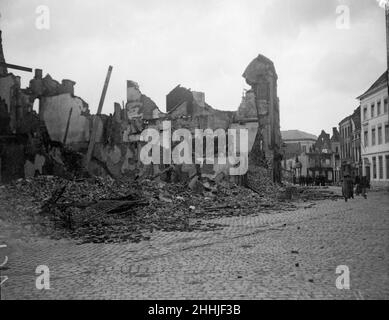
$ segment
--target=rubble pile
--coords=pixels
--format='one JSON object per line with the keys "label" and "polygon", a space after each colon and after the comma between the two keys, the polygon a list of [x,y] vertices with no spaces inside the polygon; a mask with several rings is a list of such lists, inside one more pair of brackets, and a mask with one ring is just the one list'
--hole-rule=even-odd
{"label": "rubble pile", "polygon": [[337,194],[333,191],[332,191],[327,187],[318,187],[314,188],[304,187],[299,187],[297,188],[298,192],[298,195],[297,195],[300,200],[307,201],[312,201],[329,200],[327,199],[333,200],[337,200],[342,199],[342,198],[341,194]]}
{"label": "rubble pile", "polygon": [[272,194],[280,192],[281,190],[279,187],[279,185],[274,183],[269,170],[263,167],[255,166],[249,166],[248,183],[249,189],[253,189],[253,191],[257,191],[261,194]]}
{"label": "rubble pile", "polygon": [[[3,188],[10,195],[6,200],[11,205],[14,200],[20,215],[28,215],[39,233],[58,239],[63,238],[70,238],[78,240],[82,243],[98,243],[137,242],[149,239],[152,232],[159,231],[169,232],[174,231],[189,232],[197,230],[210,231],[223,228],[223,225],[213,223],[212,218],[240,216],[295,209],[296,205],[287,199],[282,200],[280,195],[285,193],[285,189],[265,179],[262,173],[262,183],[253,184],[248,188],[239,186],[227,181],[216,182],[205,179],[195,179],[197,187],[193,188],[193,180],[189,183],[170,183],[149,179],[141,181],[117,180],[109,178],[94,178],[69,181],[58,177],[50,176],[41,176],[31,179],[19,180]],[[333,195],[328,192],[319,196],[315,194],[319,192],[305,189],[297,193],[304,199],[321,199]]]}

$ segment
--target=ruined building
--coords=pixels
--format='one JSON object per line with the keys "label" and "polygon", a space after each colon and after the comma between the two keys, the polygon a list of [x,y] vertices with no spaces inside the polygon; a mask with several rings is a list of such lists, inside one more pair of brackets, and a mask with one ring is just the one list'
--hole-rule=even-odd
{"label": "ruined building", "polygon": [[280,181],[281,163],[282,158],[281,153],[281,147],[282,143],[280,127],[280,113],[279,100],[277,92],[277,83],[278,77],[273,62],[269,59],[262,55],[260,55],[252,61],[246,69],[243,75],[248,85],[251,85],[251,90],[247,91],[244,97],[237,113],[237,118],[241,124],[249,126],[253,130],[257,130],[253,152],[257,153],[257,156],[252,157],[253,162],[261,161],[262,157],[269,165],[273,173],[273,177],[275,181]]}
{"label": "ruined building", "polygon": [[[146,142],[142,141],[141,134],[146,128],[152,128],[163,134],[163,121],[171,121],[172,130],[184,128],[194,134],[195,129],[223,130],[244,128],[249,130],[249,151],[255,151],[257,146],[260,154],[268,165],[275,180],[279,180],[280,163],[279,152],[280,143],[279,102],[277,95],[277,76],[273,63],[261,55],[253,61],[247,69],[244,76],[252,89],[246,94],[245,101],[237,112],[228,112],[215,109],[206,103],[205,94],[178,86],[166,95],[166,112],[162,112],[153,100],[141,92],[139,85],[133,81],[127,81],[127,102],[122,104],[114,103],[114,114],[107,115],[103,114],[91,115],[87,103],[81,98],[75,95],[75,82],[67,79],[56,81],[48,74],[44,76],[42,70],[36,69],[34,75],[27,88],[21,88],[20,78],[7,71],[2,46],[0,47],[0,104],[0,182],[7,182],[15,179],[32,177],[36,175],[58,175],[71,178],[80,175],[108,175],[114,178],[126,177],[132,179],[145,176],[165,175],[167,164],[156,164],[144,165],[140,160],[140,153]],[[168,179],[185,181],[199,174],[212,179],[219,177],[228,177],[229,164],[223,165],[216,161],[213,165],[208,163],[175,165],[174,170],[169,172]],[[93,141],[90,163],[85,166],[85,156],[91,147]],[[34,109],[34,105],[39,105],[39,110]],[[215,146],[219,137],[215,136]],[[254,165],[262,165],[254,160]],[[219,152],[215,147],[215,156]]]}

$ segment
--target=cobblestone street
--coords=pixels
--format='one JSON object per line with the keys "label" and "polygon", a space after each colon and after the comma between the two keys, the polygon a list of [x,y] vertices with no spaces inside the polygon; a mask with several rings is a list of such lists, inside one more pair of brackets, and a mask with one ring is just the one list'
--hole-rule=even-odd
{"label": "cobblestone street", "polygon": [[[6,254],[10,260],[1,273],[9,278],[3,285],[1,299],[389,299],[389,193],[371,192],[367,200],[359,197],[352,201],[320,201],[313,206],[307,202],[298,211],[234,218],[225,218],[215,221],[227,226],[222,230],[211,232],[181,233],[154,233],[151,240],[135,244],[115,245],[91,244],[78,245],[70,241],[26,237],[24,232],[2,221],[0,225],[0,242],[9,246],[1,252],[1,260]],[[35,270],[41,264],[50,268],[50,290],[38,291],[35,286],[36,275]],[[338,290],[335,285],[337,277],[336,268],[344,264],[350,268],[351,290]]]}

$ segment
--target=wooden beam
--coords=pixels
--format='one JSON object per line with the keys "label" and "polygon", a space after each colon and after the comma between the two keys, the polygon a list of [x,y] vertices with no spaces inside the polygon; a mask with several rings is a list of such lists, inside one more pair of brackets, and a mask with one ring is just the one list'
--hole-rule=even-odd
{"label": "wooden beam", "polygon": [[112,72],[113,68],[112,66],[109,66],[108,72],[106,78],[102,93],[99,104],[97,112],[96,117],[94,119],[93,124],[92,131],[88,148],[87,156],[86,157],[85,167],[88,171],[90,161],[91,161],[94,149],[94,146],[96,142],[97,134],[98,117],[97,116],[101,114],[104,102],[108,87]]}
{"label": "wooden beam", "polygon": [[66,129],[65,134],[63,140],[63,144],[65,147],[67,139],[68,135],[68,133],[70,125],[71,118],[73,110],[73,108],[71,108],[69,112],[69,113]]}
{"label": "wooden beam", "polygon": [[109,66],[108,72],[106,78],[103,90],[100,100],[97,112],[97,113],[99,116],[102,112],[102,110],[106,94],[108,87],[112,72],[113,68],[112,66]]}
{"label": "wooden beam", "polygon": [[17,65],[10,64],[2,62],[0,62],[0,66],[1,66],[12,69],[28,72],[33,72],[33,69],[31,68],[21,66]]}

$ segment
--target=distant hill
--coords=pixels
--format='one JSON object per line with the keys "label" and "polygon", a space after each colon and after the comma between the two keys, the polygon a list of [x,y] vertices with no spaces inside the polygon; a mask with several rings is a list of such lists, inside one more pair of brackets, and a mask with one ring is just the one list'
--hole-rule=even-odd
{"label": "distant hill", "polygon": [[317,136],[316,136],[312,134],[308,133],[298,130],[290,130],[286,131],[283,131],[281,132],[282,138],[284,141],[303,140],[317,140]]}

